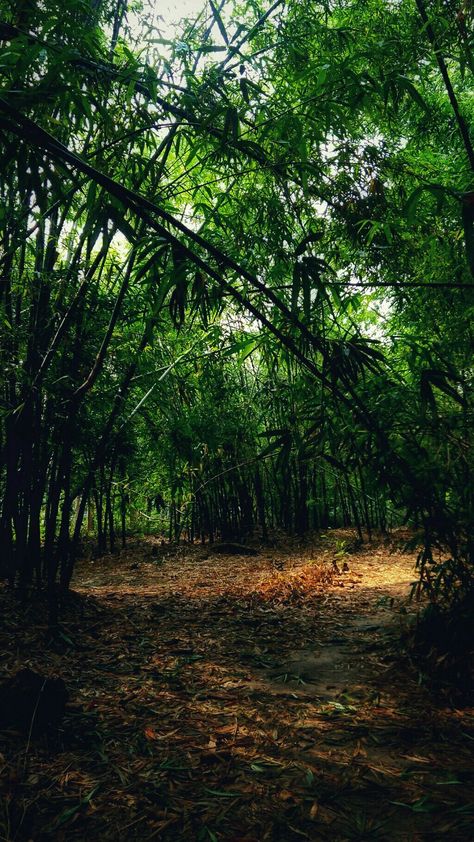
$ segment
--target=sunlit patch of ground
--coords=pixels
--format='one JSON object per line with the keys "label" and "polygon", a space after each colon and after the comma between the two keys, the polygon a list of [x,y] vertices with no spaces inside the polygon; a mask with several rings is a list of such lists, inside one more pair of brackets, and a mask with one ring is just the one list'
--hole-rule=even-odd
{"label": "sunlit patch of ground", "polygon": [[435,707],[411,662],[399,652],[398,635],[417,607],[405,602],[414,576],[414,556],[375,542],[354,553],[341,551],[341,542],[354,536],[339,532],[320,541],[282,544],[252,557],[212,555],[207,547],[168,547],[150,539],[112,558],[81,561],[74,584],[78,603],[65,609],[64,639],[56,650],[44,648],[44,629],[24,631],[22,614],[6,595],[8,610],[1,640],[9,649],[3,665],[4,674],[24,665],[63,675],[72,693],[71,702],[60,741],[30,743],[6,734],[3,775],[4,814],[0,838],[12,840],[228,840],[232,842],[311,840],[471,840],[474,808],[472,748],[474,744],[473,711]]}

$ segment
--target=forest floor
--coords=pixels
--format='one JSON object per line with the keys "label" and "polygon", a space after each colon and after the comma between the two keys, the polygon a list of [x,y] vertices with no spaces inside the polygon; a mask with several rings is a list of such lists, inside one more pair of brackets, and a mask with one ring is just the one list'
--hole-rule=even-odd
{"label": "forest floor", "polygon": [[72,602],[65,609],[62,641],[45,646],[46,630],[37,607],[21,608],[6,591],[2,595],[6,609],[0,630],[2,678],[27,665],[44,674],[60,675],[68,686],[70,697],[60,736],[33,739],[3,731],[0,762],[0,840],[57,840],[198,840],[219,842],[384,840],[388,842],[447,839],[451,842],[474,839],[474,711],[433,699],[413,663],[400,647],[400,635],[417,608],[407,600],[414,577],[414,555],[377,541],[351,554],[340,549],[348,534],[337,530],[312,543],[284,542],[255,556],[217,555],[204,546],[162,546],[153,539],[136,543],[116,557],[82,561],[77,568]]}

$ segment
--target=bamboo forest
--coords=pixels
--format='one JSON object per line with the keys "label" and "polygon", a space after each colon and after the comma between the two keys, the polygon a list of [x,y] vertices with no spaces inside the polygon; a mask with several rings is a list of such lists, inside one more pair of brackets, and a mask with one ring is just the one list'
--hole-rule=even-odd
{"label": "bamboo forest", "polygon": [[201,842],[405,842],[474,839],[474,6],[471,0],[186,0],[0,0],[0,842],[155,840]]}

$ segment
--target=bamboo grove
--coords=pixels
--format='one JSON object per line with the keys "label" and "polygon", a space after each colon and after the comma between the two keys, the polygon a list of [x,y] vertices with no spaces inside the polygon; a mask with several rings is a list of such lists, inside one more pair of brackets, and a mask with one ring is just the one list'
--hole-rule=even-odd
{"label": "bamboo grove", "polygon": [[[472,587],[472,431],[474,272],[473,13],[469,3],[361,0],[346,2],[203,3],[202,11],[169,35],[152,4],[88,0],[2,2],[0,8],[2,75],[0,98],[1,179],[0,183],[1,519],[2,572],[24,592],[47,584],[53,613],[57,586],[68,588],[84,536],[93,536],[99,553],[116,550],[129,534],[153,529],[171,539],[240,538],[257,529],[265,541],[274,528],[298,533],[329,526],[354,525],[362,535],[405,521],[423,530],[420,574],[426,586],[450,597]],[[434,563],[434,547],[442,549],[442,561]]]}

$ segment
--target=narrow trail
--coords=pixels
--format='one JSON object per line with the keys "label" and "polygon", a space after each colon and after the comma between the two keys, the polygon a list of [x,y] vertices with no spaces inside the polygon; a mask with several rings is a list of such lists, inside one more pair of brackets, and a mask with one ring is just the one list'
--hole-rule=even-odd
{"label": "narrow trail", "polygon": [[224,840],[244,842],[309,840],[472,840],[474,713],[434,705],[410,661],[399,653],[398,636],[414,608],[406,602],[414,575],[414,556],[378,546],[339,556],[334,570],[334,540],[318,545],[265,550],[255,557],[211,555],[199,547],[168,548],[143,544],[112,558],[81,562],[73,585],[81,599],[69,608],[61,651],[47,651],[26,634],[15,652],[15,663],[62,674],[73,693],[61,746],[55,753],[41,744],[30,749],[29,773],[36,778],[35,798],[15,839],[36,839],[95,840]]}

